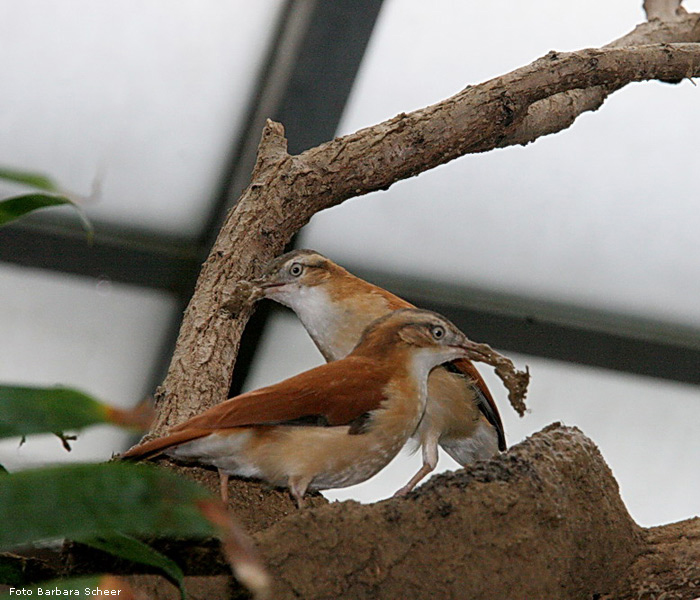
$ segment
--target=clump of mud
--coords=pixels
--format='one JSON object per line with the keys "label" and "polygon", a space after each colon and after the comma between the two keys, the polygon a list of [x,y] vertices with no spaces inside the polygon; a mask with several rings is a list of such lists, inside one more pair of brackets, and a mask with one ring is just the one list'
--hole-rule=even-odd
{"label": "clump of mud", "polygon": [[598,597],[614,589],[643,548],[642,530],[632,521],[620,498],[617,484],[595,445],[578,430],[553,425],[500,456],[448,474],[438,475],[406,498],[391,499],[371,505],[337,503],[298,513],[255,536],[278,584],[276,598],[355,598],[359,599],[434,598],[534,598],[581,599]]}
{"label": "clump of mud", "polygon": [[[482,598],[492,600],[544,599],[569,600],[695,600],[700,598],[700,518],[645,530],[633,522],[620,498],[617,483],[594,443],[577,429],[554,424],[495,458],[435,477],[408,496],[365,506],[354,502],[328,503],[320,496],[313,498],[306,509],[297,510],[287,493],[256,482],[236,481],[231,485],[232,509],[254,538],[275,582],[274,599],[451,599]],[[182,566],[190,596],[212,600],[249,597],[233,579],[215,540],[201,543],[168,541],[157,546]],[[128,580],[155,600],[180,598],[177,588],[162,577],[145,573],[132,565],[117,565],[112,557],[100,570],[131,574]],[[183,473],[215,489],[219,478],[214,471],[181,467]],[[87,556],[73,555],[74,572],[96,567],[94,550]]]}

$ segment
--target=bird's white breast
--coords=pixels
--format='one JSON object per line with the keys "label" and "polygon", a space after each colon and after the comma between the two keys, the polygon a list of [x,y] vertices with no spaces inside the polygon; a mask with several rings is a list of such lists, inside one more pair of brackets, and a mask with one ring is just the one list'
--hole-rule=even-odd
{"label": "bird's white breast", "polygon": [[286,304],[295,312],[312,339],[327,360],[337,360],[344,357],[351,352],[355,345],[360,335],[345,335],[338,328],[338,324],[346,321],[346,317],[342,314],[342,309],[336,306],[328,295],[327,291],[320,286],[312,286],[310,287],[302,287],[294,293],[289,295],[284,299]]}

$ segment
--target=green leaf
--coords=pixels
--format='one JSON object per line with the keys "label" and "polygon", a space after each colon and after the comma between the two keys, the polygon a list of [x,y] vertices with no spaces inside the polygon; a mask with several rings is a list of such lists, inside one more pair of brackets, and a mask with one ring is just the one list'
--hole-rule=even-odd
{"label": "green leaf", "polygon": [[84,228],[88,235],[88,239],[91,243],[94,233],[92,225],[86,216],[82,208],[66,196],[37,193],[32,193],[13,197],[0,202],[0,227],[38,209],[67,205],[71,206],[76,210]]}
{"label": "green leaf", "polygon": [[35,193],[16,196],[0,202],[0,225],[3,225],[35,210],[43,208],[74,204],[71,200],[62,196]]}
{"label": "green leaf", "polygon": [[43,174],[16,170],[4,167],[0,167],[0,179],[22,184],[28,185],[35,188],[54,193],[60,193],[60,190],[55,182],[51,179]]}
{"label": "green leaf", "polygon": [[[32,598],[50,596],[48,597],[90,598],[95,597],[93,594],[84,592],[89,592],[108,582],[108,578],[103,575],[74,578],[60,579],[47,581],[37,585],[20,589],[27,590],[22,593],[22,596],[31,596]],[[17,592],[10,591],[10,593],[1,595],[0,600],[16,600],[18,596]],[[120,597],[115,592],[114,597]],[[103,598],[102,593],[98,597]],[[126,594],[119,594],[123,597]],[[114,582],[114,577],[110,579]]]}
{"label": "green leaf", "polygon": [[2,465],[0,465],[0,475],[7,474],[9,473],[6,468]]}
{"label": "green leaf", "polygon": [[184,574],[178,565],[172,560],[145,543],[130,536],[116,533],[108,538],[95,538],[81,541],[81,543],[125,559],[155,567],[161,570],[179,587],[182,600],[187,597],[184,585]]}
{"label": "green leaf", "polygon": [[95,424],[112,424],[143,428],[148,427],[148,415],[141,406],[128,410],[113,408],[78,390],[62,387],[48,388],[25,386],[0,385],[0,438],[22,436],[40,433],[53,433],[76,430]]}
{"label": "green leaf", "polygon": [[208,537],[214,535],[214,527],[202,513],[202,508],[212,496],[202,487],[165,470],[148,465],[121,463],[87,464],[22,471],[0,478],[0,550],[38,541],[65,538],[83,540],[98,537],[112,537],[116,532],[134,536],[157,536]]}

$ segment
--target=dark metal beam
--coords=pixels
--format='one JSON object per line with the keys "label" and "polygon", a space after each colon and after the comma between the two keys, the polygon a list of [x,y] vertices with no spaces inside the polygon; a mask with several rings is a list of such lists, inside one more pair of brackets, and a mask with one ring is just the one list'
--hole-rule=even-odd
{"label": "dark metal beam", "polygon": [[331,2],[318,2],[311,17],[311,21],[283,99],[274,117],[284,125],[289,144],[288,149],[290,153],[297,154],[334,137],[382,5],[382,0],[335,0]]}
{"label": "dark metal beam", "polygon": [[660,342],[643,340],[597,331],[588,331],[578,328],[540,320],[536,317],[524,318],[484,313],[467,309],[447,306],[437,303],[422,304],[445,315],[475,340],[485,340],[492,346],[510,351],[641,375],[700,385],[700,350]]}
{"label": "dark metal beam", "polygon": [[89,244],[85,233],[81,228],[68,225],[50,225],[29,220],[24,220],[0,229],[0,261],[14,264],[95,278],[105,278],[111,281],[162,290],[182,297],[190,292],[199,269],[197,248],[183,240],[175,239],[152,232],[144,233],[112,229],[106,224],[95,223],[95,234],[93,242]]}
{"label": "dark metal beam", "polygon": [[282,7],[267,53],[257,78],[257,83],[246,112],[240,137],[233,142],[228,166],[224,170],[219,186],[219,193],[211,212],[208,224],[202,232],[201,240],[202,252],[206,254],[212,245],[229,210],[234,206],[243,190],[247,187],[254,166],[261,133],[267,118],[275,118],[282,103],[305,38],[311,23],[311,17],[319,0],[287,0]]}
{"label": "dark metal beam", "polygon": [[[436,310],[451,319],[473,339],[487,342],[498,349],[700,385],[700,333],[697,329],[597,310],[532,299],[485,290],[457,286],[365,269],[356,265],[347,265],[351,271],[398,294],[419,306]],[[45,227],[24,223],[0,229],[0,259],[11,258],[13,263],[96,277],[177,294],[184,303],[199,269],[196,249],[151,234],[128,237],[118,232],[107,233],[105,227],[99,227],[94,246],[88,246],[84,232],[76,228],[66,228],[57,232]],[[262,303],[247,329],[259,337],[264,327],[269,303]],[[248,343],[242,345],[237,373],[251,362],[256,346],[248,337]],[[153,381],[158,382],[170,356],[167,351]],[[173,246],[188,249],[174,251]],[[173,321],[181,320],[179,312]],[[236,377],[238,387],[242,378]]]}
{"label": "dark metal beam", "polygon": [[[297,0],[288,4],[285,18],[292,30],[282,29],[278,36],[278,44],[272,49],[270,65],[261,80],[261,86],[249,120],[250,126],[239,148],[239,155],[231,171],[232,176],[223,199],[220,212],[213,220],[212,234],[218,231],[218,225],[248,183],[255,159],[255,153],[264,121],[268,117],[280,122],[285,126],[289,152],[295,154],[333,138],[340,120],[382,4],[382,0],[336,0],[332,2]],[[269,307],[263,304],[258,309],[246,328],[242,338],[231,390],[232,395],[241,391],[269,316]],[[295,60],[290,61],[291,52]]]}
{"label": "dark metal beam", "polygon": [[314,0],[288,0],[284,6],[245,119],[243,133],[235,145],[220,186],[221,190],[201,243],[206,250],[210,248],[228,211],[233,207],[250,180],[263,127],[267,118],[281,122],[285,128],[289,152],[294,154],[333,138],[340,120],[382,4],[384,0],[336,0],[329,2]]}

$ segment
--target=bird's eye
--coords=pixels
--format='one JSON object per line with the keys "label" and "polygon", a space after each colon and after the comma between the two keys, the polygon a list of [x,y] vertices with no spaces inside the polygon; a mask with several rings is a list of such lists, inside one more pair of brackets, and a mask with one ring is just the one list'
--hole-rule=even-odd
{"label": "bird's eye", "polygon": [[444,327],[440,326],[434,326],[431,330],[432,335],[435,340],[439,340],[443,338],[445,335],[445,331]]}
{"label": "bird's eye", "polygon": [[294,277],[298,277],[302,274],[303,270],[303,265],[300,264],[295,262],[290,266],[289,271],[290,275]]}

